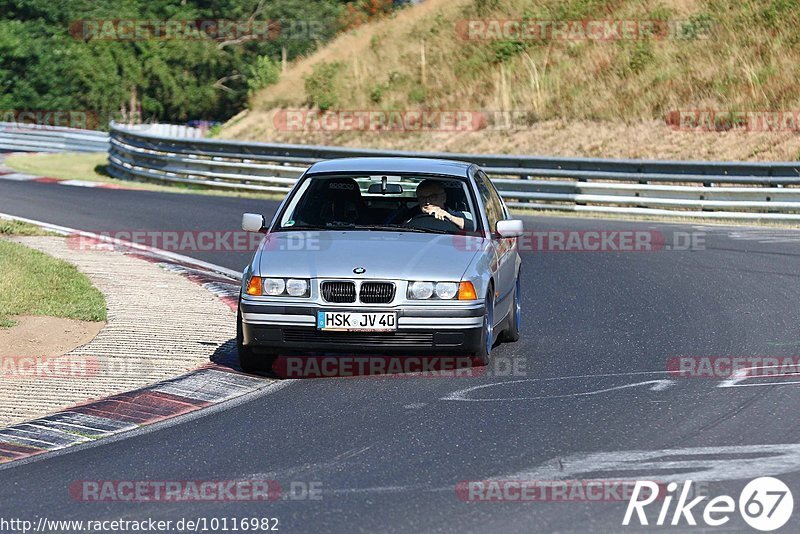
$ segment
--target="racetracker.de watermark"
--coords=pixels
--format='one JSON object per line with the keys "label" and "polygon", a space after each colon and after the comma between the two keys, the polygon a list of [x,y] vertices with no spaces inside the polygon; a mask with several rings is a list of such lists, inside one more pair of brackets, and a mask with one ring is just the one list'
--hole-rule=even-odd
{"label": "racetracker.de watermark", "polygon": [[[526,231],[516,239],[518,250],[522,252],[649,252],[672,251],[689,251],[704,250],[706,233],[698,232],[675,231],[668,233],[650,229],[646,230],[544,230]],[[461,250],[479,250],[484,244],[482,238],[468,235],[454,235],[452,239],[454,247]]]}
{"label": "racetracker.de watermark", "polygon": [[[98,250],[119,251],[125,252],[146,249],[157,249],[172,252],[254,252],[265,238],[265,234],[240,230],[135,230],[101,230],[93,232],[83,232],[70,234],[67,238],[67,246],[74,250],[94,251]],[[264,241],[263,250],[312,251],[322,251],[329,245],[328,241],[321,241],[319,231],[293,231],[278,235],[269,233]]]}
{"label": "racetracker.de watermark", "polygon": [[488,365],[482,365],[469,355],[393,355],[342,354],[337,356],[295,355],[279,355],[272,364],[272,372],[283,378],[334,378],[357,377],[384,377],[401,379],[410,378],[468,378],[492,376],[499,377],[514,377],[527,376],[527,359],[516,356],[494,356]]}
{"label": "racetracker.de watermark", "polygon": [[94,377],[136,377],[149,376],[153,369],[153,359],[138,356],[120,357],[101,357],[86,355],[69,354],[60,356],[0,356],[0,381],[6,380],[10,381],[19,380],[82,379]]}
{"label": "racetracker.de watermark", "polygon": [[596,19],[572,20],[522,19],[469,19],[456,22],[455,31],[462,40],[477,41],[513,40],[518,41],[598,41],[603,42],[633,40],[682,40],[711,37],[710,24],[689,20]]}
{"label": "racetracker.de watermark", "polygon": [[139,503],[156,502],[256,502],[286,500],[299,501],[322,500],[322,481],[292,481],[281,484],[278,480],[264,479],[238,479],[236,480],[78,480],[71,483],[68,489],[70,497],[74,500],[84,502],[135,502]]}
{"label": "racetracker.de watermark", "polygon": [[725,110],[701,109],[688,110],[674,110],[666,114],[665,120],[668,126],[674,130],[690,132],[725,132],[729,131],[740,132],[800,132],[800,110]]}
{"label": "racetracker.de watermark", "polygon": [[750,378],[761,377],[797,379],[800,375],[800,356],[682,356],[669,358],[666,363],[666,368],[670,375],[683,378],[700,378],[723,379],[737,377],[746,377]]}
{"label": "racetracker.de watermark", "polygon": [[169,41],[173,40],[196,41],[233,41],[242,43],[249,41],[272,41],[280,39],[305,40],[319,40],[326,36],[326,27],[331,24],[320,20],[307,19],[241,20],[213,19],[181,20],[153,19],[84,19],[72,21],[69,26],[69,32],[72,37],[79,40],[148,41]]}
{"label": "racetracker.de watermark", "polygon": [[29,379],[48,379],[81,378],[95,376],[101,373],[102,367],[100,360],[92,356],[0,356],[0,380]]}
{"label": "racetracker.de watermark", "polygon": [[7,109],[0,111],[0,122],[8,124],[3,125],[4,131],[14,127],[27,128],[33,126],[39,129],[59,129],[63,128],[96,129],[99,125],[99,116],[95,112],[83,110],[19,110]]}
{"label": "racetracker.de watermark", "polygon": [[[629,501],[634,492],[636,481],[616,480],[573,480],[496,479],[492,480],[482,480],[460,481],[455,488],[455,493],[460,500],[467,502],[515,502],[519,503],[542,502],[614,502]],[[656,492],[663,485],[655,484]]]}
{"label": "racetracker.de watermark", "polygon": [[277,131],[292,132],[327,132],[350,131],[389,132],[471,132],[480,130],[488,125],[490,117],[484,111],[464,110],[347,110],[325,111],[309,109],[282,109],[277,111],[273,117],[273,125]]}

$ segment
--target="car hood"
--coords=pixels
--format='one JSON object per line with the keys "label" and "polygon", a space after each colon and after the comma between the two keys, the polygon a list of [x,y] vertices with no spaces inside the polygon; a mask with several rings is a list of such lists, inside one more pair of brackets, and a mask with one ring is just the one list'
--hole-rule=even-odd
{"label": "car hood", "polygon": [[365,268],[362,278],[444,280],[460,280],[472,259],[482,247],[482,239],[463,236],[404,232],[360,231],[335,231],[303,232],[295,231],[268,234],[260,245],[259,268],[261,276],[311,278],[338,277],[355,278],[354,268]]}

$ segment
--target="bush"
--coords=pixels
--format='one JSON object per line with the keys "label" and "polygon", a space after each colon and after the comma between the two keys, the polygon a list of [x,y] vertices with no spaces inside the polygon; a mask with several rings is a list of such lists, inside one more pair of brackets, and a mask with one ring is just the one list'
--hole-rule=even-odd
{"label": "bush", "polygon": [[322,62],[314,67],[311,74],[306,77],[305,82],[305,90],[309,100],[309,104],[318,107],[321,111],[325,111],[336,106],[338,102],[338,95],[336,91],[335,82],[342,65],[340,62]]}
{"label": "bush", "polygon": [[710,15],[705,13],[691,15],[688,20],[680,29],[680,37],[686,39],[695,39],[709,37],[713,30],[714,21]]}
{"label": "bush", "polygon": [[375,86],[370,90],[370,100],[377,104],[381,102],[383,98],[384,93],[387,89],[387,86],[383,84],[379,84]]}
{"label": "bush", "polygon": [[215,138],[221,133],[223,126],[222,122],[214,125],[210,127],[207,133],[207,137],[210,138]]}
{"label": "bush", "polygon": [[408,97],[411,102],[418,104],[424,103],[427,97],[427,92],[425,88],[418,86],[416,86],[409,91]]}
{"label": "bush", "polygon": [[525,43],[520,41],[508,40],[494,41],[490,44],[494,57],[494,61],[498,63],[503,63],[516,56],[525,50]]}
{"label": "bush", "polygon": [[629,65],[631,70],[635,73],[640,73],[645,69],[647,65],[653,61],[654,55],[650,45],[647,41],[638,41],[636,44],[631,55]]}
{"label": "bush", "polygon": [[264,88],[277,82],[280,76],[280,68],[277,63],[267,56],[259,56],[256,60],[254,64],[250,66],[247,81],[249,92],[252,93]]}

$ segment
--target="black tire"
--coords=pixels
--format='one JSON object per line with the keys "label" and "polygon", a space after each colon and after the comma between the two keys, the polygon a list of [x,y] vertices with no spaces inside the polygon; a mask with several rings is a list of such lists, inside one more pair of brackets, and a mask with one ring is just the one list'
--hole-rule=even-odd
{"label": "black tire", "polygon": [[521,312],[521,284],[519,274],[515,286],[515,288],[511,311],[508,315],[507,327],[503,333],[503,342],[517,342],[520,338]]}
{"label": "black tire", "polygon": [[241,312],[237,312],[237,330],[236,343],[240,366],[245,373],[255,373],[259,372],[270,371],[275,357],[267,354],[256,354],[249,348],[243,345],[243,338]]}
{"label": "black tire", "polygon": [[488,365],[491,355],[491,348],[493,344],[494,300],[494,289],[490,285],[485,298],[485,305],[484,322],[482,331],[480,347],[473,353],[473,358],[476,364],[481,365]]}

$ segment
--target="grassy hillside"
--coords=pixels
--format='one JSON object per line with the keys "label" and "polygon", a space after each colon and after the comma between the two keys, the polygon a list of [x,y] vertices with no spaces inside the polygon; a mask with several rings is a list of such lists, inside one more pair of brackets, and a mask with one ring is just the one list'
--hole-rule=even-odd
{"label": "grassy hillside", "polygon": [[[800,109],[800,32],[800,3],[790,0],[430,0],[400,12],[390,19],[368,25],[341,36],[315,54],[295,63],[277,84],[258,93],[250,100],[250,109],[231,120],[223,131],[222,137],[303,142],[327,142],[408,148],[475,149],[490,151],[621,155],[663,157],[735,157],[745,159],[795,159],[800,151],[796,132],[732,132],[703,134],[671,131],[663,118],[673,110],[771,111]],[[276,131],[272,117],[276,108],[328,108],[334,110],[481,110],[514,112],[516,127],[513,131],[486,130],[466,134],[437,134],[334,132],[317,133]],[[560,39],[524,40],[468,40],[459,35],[458,26],[471,19],[508,19],[568,21],[588,19],[681,21],[682,38],[601,41]],[[565,145],[549,141],[571,131]]]}

